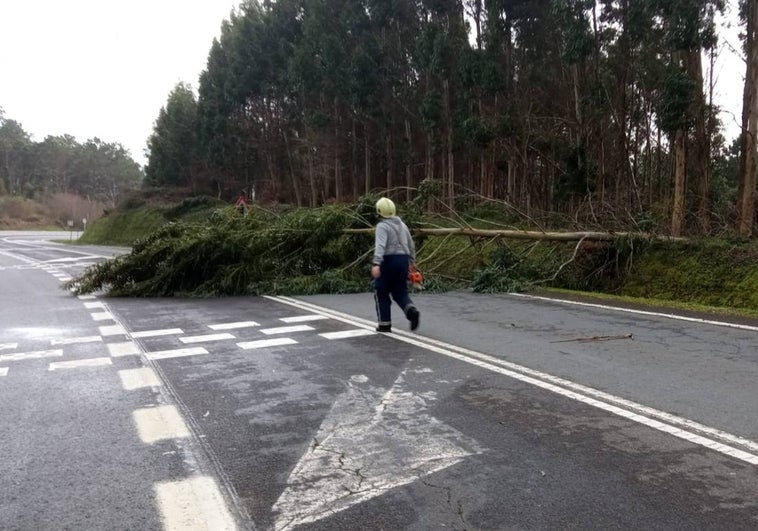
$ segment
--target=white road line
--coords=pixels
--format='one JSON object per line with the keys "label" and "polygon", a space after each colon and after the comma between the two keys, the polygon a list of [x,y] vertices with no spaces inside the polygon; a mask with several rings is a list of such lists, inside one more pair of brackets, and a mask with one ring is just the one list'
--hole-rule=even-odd
{"label": "white road line", "polygon": [[18,343],[0,343],[0,350],[12,349],[16,349],[18,347]]}
{"label": "white road line", "polygon": [[183,343],[189,344],[212,341],[215,341],[229,339],[235,339],[234,335],[227,333],[221,333],[219,334],[211,334],[196,336],[182,337],[178,339]]}
{"label": "white road line", "polygon": [[146,367],[142,368],[132,369],[118,371],[118,374],[121,380],[123,388],[128,391],[142,388],[162,386],[161,382],[155,372],[151,368]]}
{"label": "white road line", "polygon": [[107,344],[108,349],[111,357],[118,357],[138,355],[141,353],[137,345],[131,341],[127,342],[111,343]]}
{"label": "white road line", "polygon": [[113,320],[113,314],[110,312],[95,312],[97,313],[92,313],[90,314],[95,321],[102,321]]}
{"label": "white road line", "polygon": [[511,296],[552,302],[608,310],[647,316],[668,318],[671,319],[732,328],[751,331],[758,331],[758,326],[754,326],[728,322],[711,320],[665,313],[617,307],[593,303],[574,301],[517,293],[510,293]]}
{"label": "white road line", "polygon": [[298,326],[281,327],[269,328],[265,329],[261,329],[261,332],[266,335],[283,334],[298,332],[314,330],[314,328],[310,326],[306,325],[296,325]]}
{"label": "white road line", "polygon": [[361,329],[324,333],[319,334],[319,336],[332,340],[373,335],[377,333],[374,331],[368,330],[360,328]]}
{"label": "white road line", "polygon": [[101,357],[99,358],[84,359],[50,363],[49,367],[49,371],[52,371],[62,369],[69,369],[85,367],[95,367],[112,365],[111,359],[107,357]]}
{"label": "white road line", "polygon": [[150,360],[158,360],[199,355],[208,354],[207,350],[201,347],[194,347],[192,348],[176,349],[152,352],[148,352],[144,355]]}
{"label": "white road line", "polygon": [[169,439],[187,438],[191,435],[175,405],[166,405],[149,408],[144,408],[133,411],[132,415],[140,438],[144,443],[151,444],[158,441]]}
{"label": "white road line", "polygon": [[[758,443],[729,433],[588,387],[488,355],[439,341],[398,331],[389,337],[495,372],[595,407],[708,448],[758,466]],[[372,322],[309,303],[286,297],[264,296],[266,298],[309,311],[318,311],[336,320],[367,328],[375,326]],[[749,449],[756,454],[722,444],[696,432],[702,433]],[[665,425],[661,420],[670,423]]]}
{"label": "white road line", "polygon": [[10,368],[4,367],[0,367],[0,376],[7,376],[9,369]]}
{"label": "white road line", "polygon": [[264,348],[268,347],[277,346],[297,344],[297,341],[290,338],[279,338],[277,339],[261,340],[246,342],[236,343],[239,347],[246,350],[251,349]]}
{"label": "white road line", "polygon": [[224,323],[218,324],[208,325],[209,328],[213,330],[229,330],[243,328],[254,327],[259,326],[259,323],[252,321],[244,321],[240,322]]}
{"label": "white road line", "polygon": [[105,309],[105,307],[104,303],[98,301],[96,302],[87,302],[84,304],[85,308],[90,309]]}
{"label": "white road line", "polygon": [[57,278],[62,282],[67,282],[73,279],[69,276],[58,276]]}
{"label": "white road line", "polygon": [[78,337],[61,339],[55,339],[51,340],[51,346],[59,345],[63,345],[80,344],[87,343],[102,342],[102,336],[86,336],[82,337]]}
{"label": "white road line", "polygon": [[323,315],[314,314],[316,315],[308,315],[280,318],[280,321],[287,323],[307,322],[311,321],[324,320],[329,318]]}
{"label": "white road line", "polygon": [[136,332],[132,332],[131,335],[134,338],[143,338],[183,334],[182,329],[176,328],[171,329],[151,330]]}
{"label": "white road line", "polygon": [[0,362],[13,361],[19,361],[35,359],[41,359],[53,357],[62,357],[64,352],[60,349],[56,349],[52,350],[19,353],[0,355]]}
{"label": "white road line", "polygon": [[216,483],[211,477],[201,476],[178,481],[157,483],[154,486],[158,507],[160,511],[164,531],[231,531],[236,530],[237,526],[233,517],[226,505],[222,494]]}
{"label": "white road line", "polygon": [[80,300],[92,300],[96,299],[96,296],[92,295],[79,295],[76,297]]}
{"label": "white road line", "polygon": [[121,324],[117,325],[103,326],[99,327],[100,334],[103,336],[126,335],[127,333],[124,327]]}

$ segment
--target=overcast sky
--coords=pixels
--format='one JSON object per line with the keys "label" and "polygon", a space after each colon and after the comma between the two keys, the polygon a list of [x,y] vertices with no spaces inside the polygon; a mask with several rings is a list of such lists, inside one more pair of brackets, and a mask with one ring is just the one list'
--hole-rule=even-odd
{"label": "overcast sky", "polygon": [[221,23],[240,2],[229,0],[0,0],[0,105],[8,118],[18,121],[35,141],[41,141],[48,135],[72,134],[80,143],[96,136],[105,142],[120,142],[141,165],[145,162],[143,152],[160,108],[164,106],[168,95],[177,82],[186,81],[197,90],[199,74],[205,67],[212,40],[220,35]]}
{"label": "overcast sky", "polygon": [[[212,39],[219,35],[221,23],[240,2],[227,0],[0,0],[0,104],[7,117],[19,122],[35,141],[41,141],[48,135],[72,134],[80,143],[96,136],[104,141],[121,143],[141,165],[145,163],[144,150],[155,120],[169,93],[178,81],[188,82],[197,90],[199,75],[205,67]],[[715,70],[718,82],[716,100],[726,111],[722,116],[730,139],[740,130],[731,115],[740,116],[744,63],[726,46],[722,50]],[[734,27],[725,37],[729,45],[739,48]]]}

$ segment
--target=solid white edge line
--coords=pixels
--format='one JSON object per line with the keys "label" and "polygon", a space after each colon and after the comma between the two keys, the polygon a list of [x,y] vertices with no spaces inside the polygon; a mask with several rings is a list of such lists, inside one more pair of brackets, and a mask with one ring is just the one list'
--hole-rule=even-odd
{"label": "solid white edge line", "polygon": [[[687,430],[695,430],[750,449],[758,452],[758,444],[754,441],[686,419],[566,380],[485,354],[448,344],[434,339],[397,332],[387,336],[402,341],[522,381],[607,411],[655,429],[737,458],[758,466],[758,455],[727,446]],[[340,321],[365,328],[373,328],[374,323],[310,303],[286,297],[263,296],[268,299],[310,311],[316,311]],[[654,417],[679,426],[679,430],[669,425],[656,421]],[[613,403],[635,411],[628,411],[612,404]],[[585,393],[595,397],[593,398],[579,393]]]}
{"label": "solid white edge line", "polygon": [[676,320],[733,328],[750,331],[758,332],[758,326],[745,325],[737,323],[733,323],[722,321],[718,321],[672,314],[642,310],[617,307],[595,303],[591,303],[561,299],[555,299],[548,297],[532,295],[520,293],[509,293],[510,296],[539,300],[558,303],[601,309],[654,317],[661,317]]}

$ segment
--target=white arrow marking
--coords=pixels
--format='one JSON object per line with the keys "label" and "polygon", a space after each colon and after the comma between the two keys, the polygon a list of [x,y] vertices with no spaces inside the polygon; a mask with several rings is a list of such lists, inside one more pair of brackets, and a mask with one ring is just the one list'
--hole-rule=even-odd
{"label": "white arrow marking", "polygon": [[404,379],[402,374],[389,391],[371,386],[365,376],[354,376],[349,383],[347,392],[337,398],[330,412],[322,423],[312,445],[291,472],[286,488],[273,507],[273,511],[278,513],[274,528],[282,530],[325,518],[352,506],[383,494],[390,489],[410,483],[422,477],[444,469],[462,461],[464,457],[483,452],[478,443],[428,414],[429,406],[425,399],[402,389]]}

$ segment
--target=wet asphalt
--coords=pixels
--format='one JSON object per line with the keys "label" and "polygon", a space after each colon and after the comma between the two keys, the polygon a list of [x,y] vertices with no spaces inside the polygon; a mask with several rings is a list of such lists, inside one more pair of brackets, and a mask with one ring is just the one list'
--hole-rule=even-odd
{"label": "wet asphalt", "polygon": [[[1,379],[0,529],[163,529],[167,523],[156,501],[155,485],[201,474],[216,478],[229,509],[242,529],[754,529],[758,523],[756,464],[702,444],[713,432],[732,436],[730,446],[750,456],[757,453],[747,442],[758,440],[755,383],[758,370],[757,331],[739,328],[510,295],[479,295],[465,292],[415,295],[422,317],[418,334],[410,334],[397,306],[393,309],[395,334],[371,334],[375,314],[371,294],[288,298],[150,299],[97,298],[104,308],[93,310],[64,290],[48,266],[73,273],[82,262],[61,250],[30,248],[5,240],[0,247],[0,348],[0,366],[9,370]],[[690,440],[575,398],[569,391],[588,388],[698,424]],[[156,404],[176,405],[189,429],[190,437],[146,445],[137,435],[132,412]],[[2,355],[50,351],[56,339],[97,336],[102,325],[122,324],[124,337],[101,336],[101,342],[62,345],[59,357],[15,360]],[[118,370],[150,367],[160,378],[160,386],[125,391]],[[110,357],[111,365],[49,371],[50,362]],[[109,357],[107,345],[127,338],[138,346],[139,356]],[[207,353],[151,360],[151,353],[175,351],[201,345]],[[260,342],[287,338],[290,343],[255,347]],[[108,311],[114,320],[95,321],[93,314]],[[144,335],[148,331],[178,329],[180,333]],[[252,322],[256,325],[222,329],[218,326]],[[232,337],[202,340],[223,331]]]}

